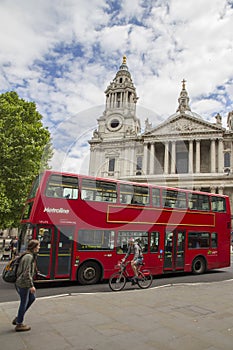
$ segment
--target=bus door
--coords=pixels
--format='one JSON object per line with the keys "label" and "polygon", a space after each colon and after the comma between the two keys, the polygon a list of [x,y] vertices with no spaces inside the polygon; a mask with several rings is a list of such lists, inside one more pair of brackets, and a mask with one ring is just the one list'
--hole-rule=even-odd
{"label": "bus door", "polygon": [[167,231],[165,235],[164,256],[164,272],[169,271],[173,271],[182,270],[184,269],[185,237],[185,231],[175,230],[173,231]]}
{"label": "bus door", "polygon": [[53,253],[54,249],[53,248],[53,243],[52,245],[54,234],[54,227],[46,226],[39,226],[37,227],[36,238],[39,240],[40,244],[40,249],[37,257],[37,261],[38,275],[39,279],[50,279],[52,274],[53,274],[51,261],[54,254]]}
{"label": "bus door", "polygon": [[37,230],[37,238],[40,242],[40,250],[38,254],[37,264],[39,273],[39,278],[52,279],[57,279],[62,278],[69,279],[71,272],[71,262],[72,254],[73,238],[74,228],[69,226],[63,227],[45,226],[39,226]]}
{"label": "bus door", "polygon": [[56,234],[57,236],[57,243],[55,255],[55,273],[54,277],[57,278],[70,278],[71,276],[71,268],[73,244],[74,231],[74,227],[72,226],[64,226],[62,227],[58,227]]}

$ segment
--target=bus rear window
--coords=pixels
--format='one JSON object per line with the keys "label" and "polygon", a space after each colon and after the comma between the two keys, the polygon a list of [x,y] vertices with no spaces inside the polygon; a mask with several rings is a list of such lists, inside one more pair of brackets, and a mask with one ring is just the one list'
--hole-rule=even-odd
{"label": "bus rear window", "polygon": [[45,193],[47,197],[60,198],[73,199],[77,199],[78,197],[78,179],[75,177],[54,174],[50,176],[50,177],[47,184]]}
{"label": "bus rear window", "polygon": [[226,212],[226,203],[225,198],[214,196],[210,198],[212,199],[211,200],[212,210],[216,212]]}

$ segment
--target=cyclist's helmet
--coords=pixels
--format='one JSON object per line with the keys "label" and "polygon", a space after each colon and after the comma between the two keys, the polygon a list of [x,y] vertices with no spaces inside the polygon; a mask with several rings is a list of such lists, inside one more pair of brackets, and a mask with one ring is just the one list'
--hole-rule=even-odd
{"label": "cyclist's helmet", "polygon": [[135,241],[133,237],[132,237],[130,238],[129,238],[128,242],[130,243],[134,243]]}

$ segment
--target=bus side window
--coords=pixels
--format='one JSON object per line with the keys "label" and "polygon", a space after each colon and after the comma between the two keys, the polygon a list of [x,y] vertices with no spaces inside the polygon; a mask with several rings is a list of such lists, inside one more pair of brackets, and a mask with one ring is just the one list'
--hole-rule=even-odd
{"label": "bus side window", "polygon": [[120,186],[120,203],[125,204],[131,204],[131,202],[133,195],[133,187],[132,185],[122,184]]}
{"label": "bus side window", "polygon": [[200,194],[190,193],[189,196],[189,208],[195,210],[201,210],[208,211],[210,210],[210,206],[209,197],[208,195],[204,195]]}
{"label": "bus side window", "polygon": [[153,253],[155,253],[159,251],[159,232],[153,232],[151,233],[150,244],[150,251]]}
{"label": "bus side window", "polygon": [[161,206],[160,205],[160,189],[158,188],[152,188],[152,206],[157,207]]}
{"label": "bus side window", "polygon": [[128,242],[129,238],[133,237],[135,240],[140,246],[142,250],[143,254],[148,252],[148,233],[144,231],[120,231],[118,232],[117,243],[116,248],[117,254],[125,254],[128,250]]}
{"label": "bus side window", "polygon": [[49,178],[47,183],[45,195],[48,197],[72,199],[77,199],[78,197],[78,178],[76,177],[68,176],[57,174],[52,174]]}
{"label": "bus side window", "polygon": [[191,248],[197,249],[198,248],[209,248],[210,246],[210,234],[207,232],[189,232],[188,235],[188,247]]}
{"label": "bus side window", "polygon": [[117,196],[116,183],[112,182],[103,181],[88,179],[83,179],[82,184],[81,198],[84,200],[89,200],[101,202],[105,202],[107,201],[115,203],[117,198]]}
{"label": "bus side window", "polygon": [[211,247],[213,248],[217,248],[217,233],[212,233],[211,236]]}
{"label": "bus side window", "polygon": [[144,205],[148,205],[149,203],[149,189],[148,187],[138,186],[133,186],[133,189],[134,193],[131,202],[131,204]]}

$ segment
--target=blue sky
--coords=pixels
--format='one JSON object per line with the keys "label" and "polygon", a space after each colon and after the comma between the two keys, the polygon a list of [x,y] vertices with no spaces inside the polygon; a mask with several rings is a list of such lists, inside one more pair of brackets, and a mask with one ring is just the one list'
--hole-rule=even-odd
{"label": "blue sky", "polygon": [[216,114],[221,113],[225,127],[228,112],[233,110],[233,0],[129,0],[112,1],[96,0],[39,0],[0,0],[0,7],[0,93],[8,91],[16,91],[22,99],[36,102],[38,111],[42,114],[44,125],[48,127],[51,133],[55,150],[53,159],[51,163],[53,168],[59,170],[87,173],[89,157],[89,140],[105,107],[105,90],[114,77],[122,61],[123,54],[127,55],[127,64],[139,96],[138,111],[142,127],[148,115],[154,127],[174,113],[177,108],[182,78],[187,80],[186,86],[190,99],[190,106],[193,112],[197,113],[207,120],[214,123]]}

